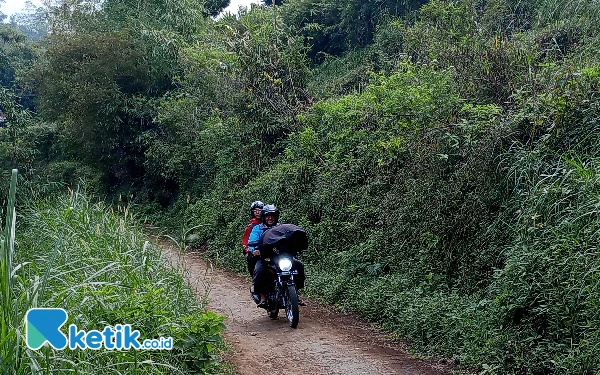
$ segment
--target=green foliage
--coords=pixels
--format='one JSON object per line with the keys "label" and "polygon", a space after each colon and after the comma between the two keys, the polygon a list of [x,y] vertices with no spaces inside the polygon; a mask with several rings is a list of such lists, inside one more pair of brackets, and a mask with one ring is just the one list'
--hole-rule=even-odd
{"label": "green foliage", "polygon": [[318,67],[313,70],[313,76],[307,85],[307,89],[310,93],[319,98],[324,98],[340,96],[355,91],[360,92],[368,86],[370,74],[376,70],[374,66],[370,62],[371,55],[368,50],[358,50],[346,53],[342,58],[336,58],[332,56],[324,60]]}
{"label": "green foliage", "polygon": [[[305,226],[312,242],[303,257],[308,264],[308,292],[343,309],[352,309],[408,340],[419,353],[442,355],[487,374],[598,373],[597,213],[598,179],[598,64],[600,8],[596,2],[552,0],[477,0],[381,2],[286,0],[281,6],[253,7],[239,15],[212,21],[202,17],[220,6],[183,1],[155,2],[107,1],[97,8],[76,0],[54,12],[49,50],[38,66],[43,115],[59,122],[55,125],[10,117],[10,127],[2,134],[4,162],[22,166],[20,161],[61,154],[64,159],[50,163],[47,169],[71,180],[84,173],[117,195],[140,204],[135,209],[166,225],[222,263],[244,271],[239,240],[247,220],[247,204],[256,199],[276,203],[282,209],[282,220]],[[122,309],[107,309],[107,316],[135,305],[147,306],[148,313],[134,317],[158,331],[164,286],[154,285],[133,293]],[[210,317],[187,333],[174,332],[187,344],[189,336],[211,337],[220,321]],[[206,359],[214,342],[201,339],[185,351]],[[48,145],[47,139],[57,139],[48,152],[36,153],[30,142]],[[100,288],[112,304],[121,286]],[[192,359],[184,362],[201,369],[203,365]]]}
{"label": "green foliage", "polygon": [[18,313],[22,303],[21,299],[15,298],[14,287],[16,277],[13,275],[15,251],[16,201],[17,176],[19,171],[12,170],[11,178],[6,210],[6,216],[0,237],[0,297],[2,300],[2,307],[0,311],[0,331],[2,339],[0,339],[0,367],[4,373],[14,373],[18,370],[22,370],[21,338],[19,334],[19,324],[21,316]]}
{"label": "green foliage", "polygon": [[[14,26],[5,24],[0,24],[0,86],[12,90],[19,95],[18,100],[21,104],[29,108],[33,107],[32,97],[35,95],[29,90],[25,89],[26,81],[25,77],[33,64],[41,53],[41,47],[37,44],[27,40],[27,36]],[[4,103],[0,107],[1,112],[4,108]]]}
{"label": "green foliage", "polygon": [[160,97],[173,87],[173,80],[180,72],[179,51],[194,40],[202,30],[204,23],[202,4],[182,0],[168,3],[160,1],[144,2],[141,8],[137,2],[107,1],[100,7],[91,7],[85,2],[74,2],[71,7],[56,7],[51,9],[53,34],[49,37],[49,49],[37,66],[34,77],[40,92],[40,109],[45,118],[57,121],[63,147],[76,158],[102,172],[101,178],[110,187],[129,196],[134,189],[139,189],[146,184],[168,186],[170,182],[163,179],[145,179],[144,155],[157,133],[161,131],[160,126],[154,122]]}
{"label": "green foliage", "polygon": [[206,1],[205,4],[206,9],[205,14],[206,15],[214,17],[218,15],[225,8],[230,4],[230,0],[209,0],[211,1]]}
{"label": "green foliage", "polygon": [[13,14],[10,18],[11,24],[12,25],[18,28],[25,34],[29,40],[34,41],[40,40],[46,36],[48,32],[47,14],[44,7],[37,7],[31,2],[27,0],[21,12]]}
{"label": "green foliage", "polygon": [[[599,264],[596,250],[598,241],[596,233],[597,223],[595,214],[598,192],[598,177],[597,160],[588,162],[583,166],[576,161],[566,159],[555,163],[543,163],[545,170],[534,170],[528,175],[534,187],[521,201],[514,220],[518,225],[519,230],[514,244],[509,248],[506,266],[498,275],[492,290],[498,308],[497,317],[508,329],[515,342],[511,347],[512,355],[519,360],[514,367],[527,367],[532,372],[577,373],[593,373],[598,371],[599,358],[597,353],[598,339],[595,328],[598,324],[597,315],[598,289],[593,286],[597,284]],[[536,160],[536,156],[523,152],[524,163]],[[526,347],[521,342],[529,342]]]}
{"label": "green foliage", "polygon": [[364,47],[372,42],[374,33],[377,26],[386,20],[387,16],[405,16],[426,2],[422,0],[401,1],[397,0],[389,0],[374,2],[356,1],[352,0],[334,1],[299,0],[295,1],[287,1],[282,7],[282,12],[287,24],[293,25],[300,35],[306,38],[307,44],[311,46],[308,56],[315,62],[321,62],[326,55],[337,55],[356,47]]}
{"label": "green foliage", "polygon": [[[30,200],[20,214],[13,262],[2,263],[14,276],[10,290],[11,306],[12,321],[4,320],[13,334],[2,336],[4,341],[1,351],[4,366],[11,366],[7,373],[24,374],[33,370],[57,372],[73,371],[91,373],[114,371],[121,373],[154,373],[161,372],[210,374],[217,371],[217,350],[221,331],[224,327],[222,317],[206,311],[198,305],[194,294],[178,271],[168,266],[161,254],[161,250],[148,242],[127,210],[120,207],[121,215],[117,215],[100,203],[93,203],[78,192],[71,192],[70,197],[63,194],[48,200]],[[143,338],[174,337],[174,349],[170,351],[56,351],[48,349],[32,351],[10,343],[21,338],[19,325],[29,307],[62,307],[70,314],[67,325],[73,323],[84,329],[101,329],[105,326],[126,323],[139,330]],[[2,285],[7,281],[3,276]]]}
{"label": "green foliage", "polygon": [[[468,290],[483,280],[474,281],[474,276],[489,280],[491,276],[489,261],[498,264],[497,251],[491,251],[489,257],[475,264],[468,258],[477,248],[467,239],[476,237],[473,233],[485,234],[486,227],[498,205],[498,193],[492,182],[485,181],[494,167],[491,156],[483,159],[477,156],[488,149],[487,138],[495,135],[501,109],[495,106],[463,106],[456,94],[450,71],[436,72],[424,66],[416,66],[406,63],[402,71],[390,76],[373,76],[371,83],[364,93],[318,103],[306,116],[301,117],[303,130],[291,135],[286,149],[276,164],[249,184],[240,193],[218,189],[210,198],[191,205],[187,212],[209,225],[203,238],[210,238],[211,231],[219,230],[210,247],[232,263],[238,252],[237,241],[233,241],[243,224],[243,202],[259,197],[264,200],[277,202],[284,210],[283,220],[302,223],[310,230],[314,243],[306,258],[322,266],[339,263],[338,254],[347,254],[349,262],[344,272],[349,278],[364,273],[414,272],[426,275],[432,273],[443,275],[441,281]],[[219,204],[225,194],[236,202],[235,207]],[[417,209],[425,201],[433,202],[428,214]],[[412,248],[428,246],[416,259]],[[365,261],[360,264],[351,264],[356,257]],[[344,222],[342,231],[334,226]],[[439,228],[439,233],[432,233],[430,228]]]}
{"label": "green foliage", "polygon": [[[67,127],[65,130],[76,145],[79,145],[81,155],[85,155],[93,160],[97,160],[106,155],[116,155],[119,148],[135,150],[135,145],[121,144],[128,141],[136,130],[141,131],[148,127],[151,116],[151,102],[139,94],[154,90],[150,83],[155,77],[148,75],[149,69],[142,52],[135,45],[132,35],[125,32],[111,35],[93,35],[81,36],[71,41],[63,40],[63,44],[49,51],[45,66],[39,71],[41,99],[40,105],[47,118],[59,120]],[[136,129],[130,127],[137,123]]]}
{"label": "green foliage", "polygon": [[516,371],[525,368],[532,373],[593,373],[598,371],[599,358],[597,354],[598,338],[596,334],[598,290],[595,286],[597,282],[597,214],[598,181],[597,100],[597,67],[591,67],[580,72],[565,71],[563,75],[555,75],[554,83],[537,96],[530,97],[521,114],[516,117],[525,144],[516,144],[508,156],[509,178],[515,182],[513,196],[509,202],[511,214],[510,225],[515,231],[515,237],[506,250],[506,266],[497,273],[496,280],[489,289],[494,300],[495,316],[511,336],[510,355],[514,360],[511,365]]}
{"label": "green foliage", "polygon": [[239,72],[239,87],[250,100],[247,106],[249,119],[261,121],[267,120],[269,115],[277,115],[281,117],[287,117],[294,116],[298,106],[303,98],[301,90],[304,86],[308,71],[304,55],[305,49],[302,38],[294,34],[294,30],[285,23],[274,7],[267,13],[255,8],[243,16],[236,22],[225,22],[228,32],[228,51],[236,56]]}
{"label": "green foliage", "polygon": [[34,119],[33,114],[18,103],[18,97],[10,90],[4,88],[0,88],[0,106],[5,110],[6,120],[0,128],[0,166],[5,170],[16,168],[20,169],[25,176],[31,177],[35,174],[39,173],[38,168],[42,168],[44,164],[43,159],[51,152],[52,142],[55,130],[53,125]]}
{"label": "green foliage", "polygon": [[519,56],[507,42],[508,30],[498,29],[494,20],[490,20],[487,12],[494,11],[493,2],[479,5],[479,1],[468,1],[432,1],[421,8],[421,18],[413,25],[406,30],[401,40],[403,52],[413,60],[434,62],[442,67],[453,66],[456,70],[456,78],[461,84],[461,93],[466,96],[490,99],[499,104],[507,100],[511,92],[510,78],[514,69],[519,67]]}
{"label": "green foliage", "polygon": [[[373,272],[412,272],[441,274],[446,283],[468,289],[473,276],[489,277],[489,265],[472,263],[469,257],[474,245],[463,240],[476,237],[472,233],[483,233],[497,199],[491,186],[479,184],[493,168],[492,160],[475,157],[488,147],[484,141],[497,124],[500,109],[494,106],[484,107],[462,106],[450,77],[451,72],[435,72],[427,68],[406,64],[403,71],[390,76],[375,77],[364,93],[319,103],[305,120],[305,130],[291,138],[285,157],[277,167],[281,174],[270,175],[261,186],[281,205],[294,212],[295,220],[310,224],[311,233],[322,239],[313,247],[319,249],[317,254],[306,254],[316,262],[325,253],[327,258],[320,263],[337,262],[337,252],[349,253],[348,275]],[[429,213],[418,209],[424,202],[430,202]],[[427,246],[418,257],[412,249]],[[345,223],[343,231],[333,229],[337,223]],[[363,260],[360,265],[350,262],[356,257]],[[439,228],[438,233],[431,232],[431,228]],[[484,117],[488,124],[478,121]]]}
{"label": "green foliage", "polygon": [[568,64],[541,66],[531,85],[546,89],[534,95],[524,90],[515,95],[516,110],[492,104],[465,103],[458,95],[462,82],[454,80],[455,70],[397,62],[398,71],[390,75],[375,75],[361,92],[319,102],[299,117],[302,127],[290,135],[285,150],[268,171],[238,189],[213,190],[208,198],[188,205],[188,215],[209,226],[198,229],[200,243],[209,240],[209,253],[222,262],[243,270],[238,242],[245,222],[245,203],[257,198],[276,203],[283,209],[282,221],[298,223],[310,232],[311,244],[303,259],[309,263],[309,291],[342,308],[355,310],[409,340],[419,352],[444,354],[460,364],[490,373],[593,373],[597,371],[596,296],[595,216],[597,137],[597,66],[574,71]]}
{"label": "green foliage", "polygon": [[[182,57],[185,72],[180,88],[162,100],[157,118],[163,129],[153,140],[146,154],[146,168],[154,176],[172,180],[194,198],[200,196],[216,187],[219,192],[229,186],[247,183],[255,173],[269,165],[268,160],[280,152],[283,147],[281,141],[296,125],[296,116],[308,98],[303,90],[308,74],[302,39],[293,35],[292,30],[284,24],[275,9],[267,11],[254,7],[239,18],[226,17],[216,25],[220,33],[213,32],[206,35],[206,42],[186,48]],[[168,204],[175,197],[164,192]]]}

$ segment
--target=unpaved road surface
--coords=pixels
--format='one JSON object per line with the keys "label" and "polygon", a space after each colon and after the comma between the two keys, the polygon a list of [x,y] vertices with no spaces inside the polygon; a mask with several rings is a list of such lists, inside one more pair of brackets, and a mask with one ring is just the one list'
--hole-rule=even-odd
{"label": "unpaved road surface", "polygon": [[435,362],[427,362],[415,359],[399,349],[399,344],[392,343],[368,325],[355,317],[338,313],[326,306],[306,299],[308,306],[300,308],[300,321],[297,329],[290,328],[285,317],[285,311],[280,309],[280,318],[274,322],[267,317],[265,310],[256,308],[249,294],[249,281],[236,274],[214,268],[197,254],[191,253],[180,256],[178,250],[162,243],[165,253],[173,263],[186,270],[189,283],[196,291],[199,298],[207,298],[208,308],[227,317],[225,323],[227,327],[223,337],[232,344],[233,350],[227,357],[241,374],[297,374],[322,375],[418,374],[429,375],[450,373],[448,367]]}

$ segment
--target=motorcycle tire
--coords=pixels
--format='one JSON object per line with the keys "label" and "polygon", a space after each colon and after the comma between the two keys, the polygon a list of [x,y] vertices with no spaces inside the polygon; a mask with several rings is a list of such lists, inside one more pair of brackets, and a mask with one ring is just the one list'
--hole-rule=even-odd
{"label": "motorcycle tire", "polygon": [[286,294],[285,299],[286,304],[285,305],[286,316],[288,321],[291,328],[297,328],[299,320],[299,314],[298,299],[296,290],[295,285],[288,285]]}

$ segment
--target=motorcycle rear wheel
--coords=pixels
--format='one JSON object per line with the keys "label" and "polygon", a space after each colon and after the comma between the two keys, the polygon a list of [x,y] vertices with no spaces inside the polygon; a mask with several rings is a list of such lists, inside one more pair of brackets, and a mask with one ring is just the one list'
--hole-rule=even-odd
{"label": "motorcycle rear wheel", "polygon": [[299,314],[298,299],[296,290],[295,285],[288,285],[286,292],[285,299],[286,304],[285,305],[286,316],[288,321],[291,328],[297,328],[299,320]]}

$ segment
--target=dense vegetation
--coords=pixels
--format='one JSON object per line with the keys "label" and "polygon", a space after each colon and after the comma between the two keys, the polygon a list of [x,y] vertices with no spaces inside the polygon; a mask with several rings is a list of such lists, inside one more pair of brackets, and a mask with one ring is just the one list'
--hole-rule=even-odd
{"label": "dense vegetation", "polygon": [[[127,373],[146,374],[165,373],[214,373],[217,365],[217,351],[223,318],[205,310],[197,301],[194,293],[187,285],[179,272],[166,264],[160,249],[150,243],[126,209],[119,215],[101,203],[92,203],[79,190],[49,198],[20,193],[18,197],[26,199],[19,207],[15,228],[12,214],[15,204],[16,173],[14,173],[8,207],[6,227],[0,237],[2,261],[0,284],[2,288],[2,340],[0,344],[0,368],[3,374],[60,373],[118,374]],[[58,351],[45,347],[38,351],[26,350],[22,329],[26,310],[36,307],[57,307],[65,309],[70,316],[64,327],[74,323],[81,329],[102,331],[105,326],[126,323],[139,330],[141,338],[173,337],[173,349],[160,351],[137,350],[70,350]]]}
{"label": "dense vegetation", "polygon": [[[137,2],[105,0],[101,7],[73,0],[50,10],[50,35],[34,46],[18,38],[4,38],[0,57],[10,52],[30,62],[28,69],[14,68],[14,85],[0,97],[10,125],[0,129],[0,159],[6,167],[20,166],[32,181],[62,180],[75,184],[81,176],[109,200],[124,199],[135,211],[180,233],[194,233],[199,244],[207,243],[210,255],[242,271],[239,238],[247,219],[247,205],[255,199],[276,203],[283,211],[282,220],[303,225],[310,234],[308,289],[311,294],[344,309],[352,309],[410,341],[415,352],[448,356],[458,364],[488,373],[543,374],[591,374],[600,371],[600,335],[599,178],[600,4],[585,0],[443,0],[381,2],[288,0],[266,7],[254,6],[236,17],[208,18],[221,4],[201,4],[185,0]],[[19,105],[20,86],[38,94],[34,115]]]}

